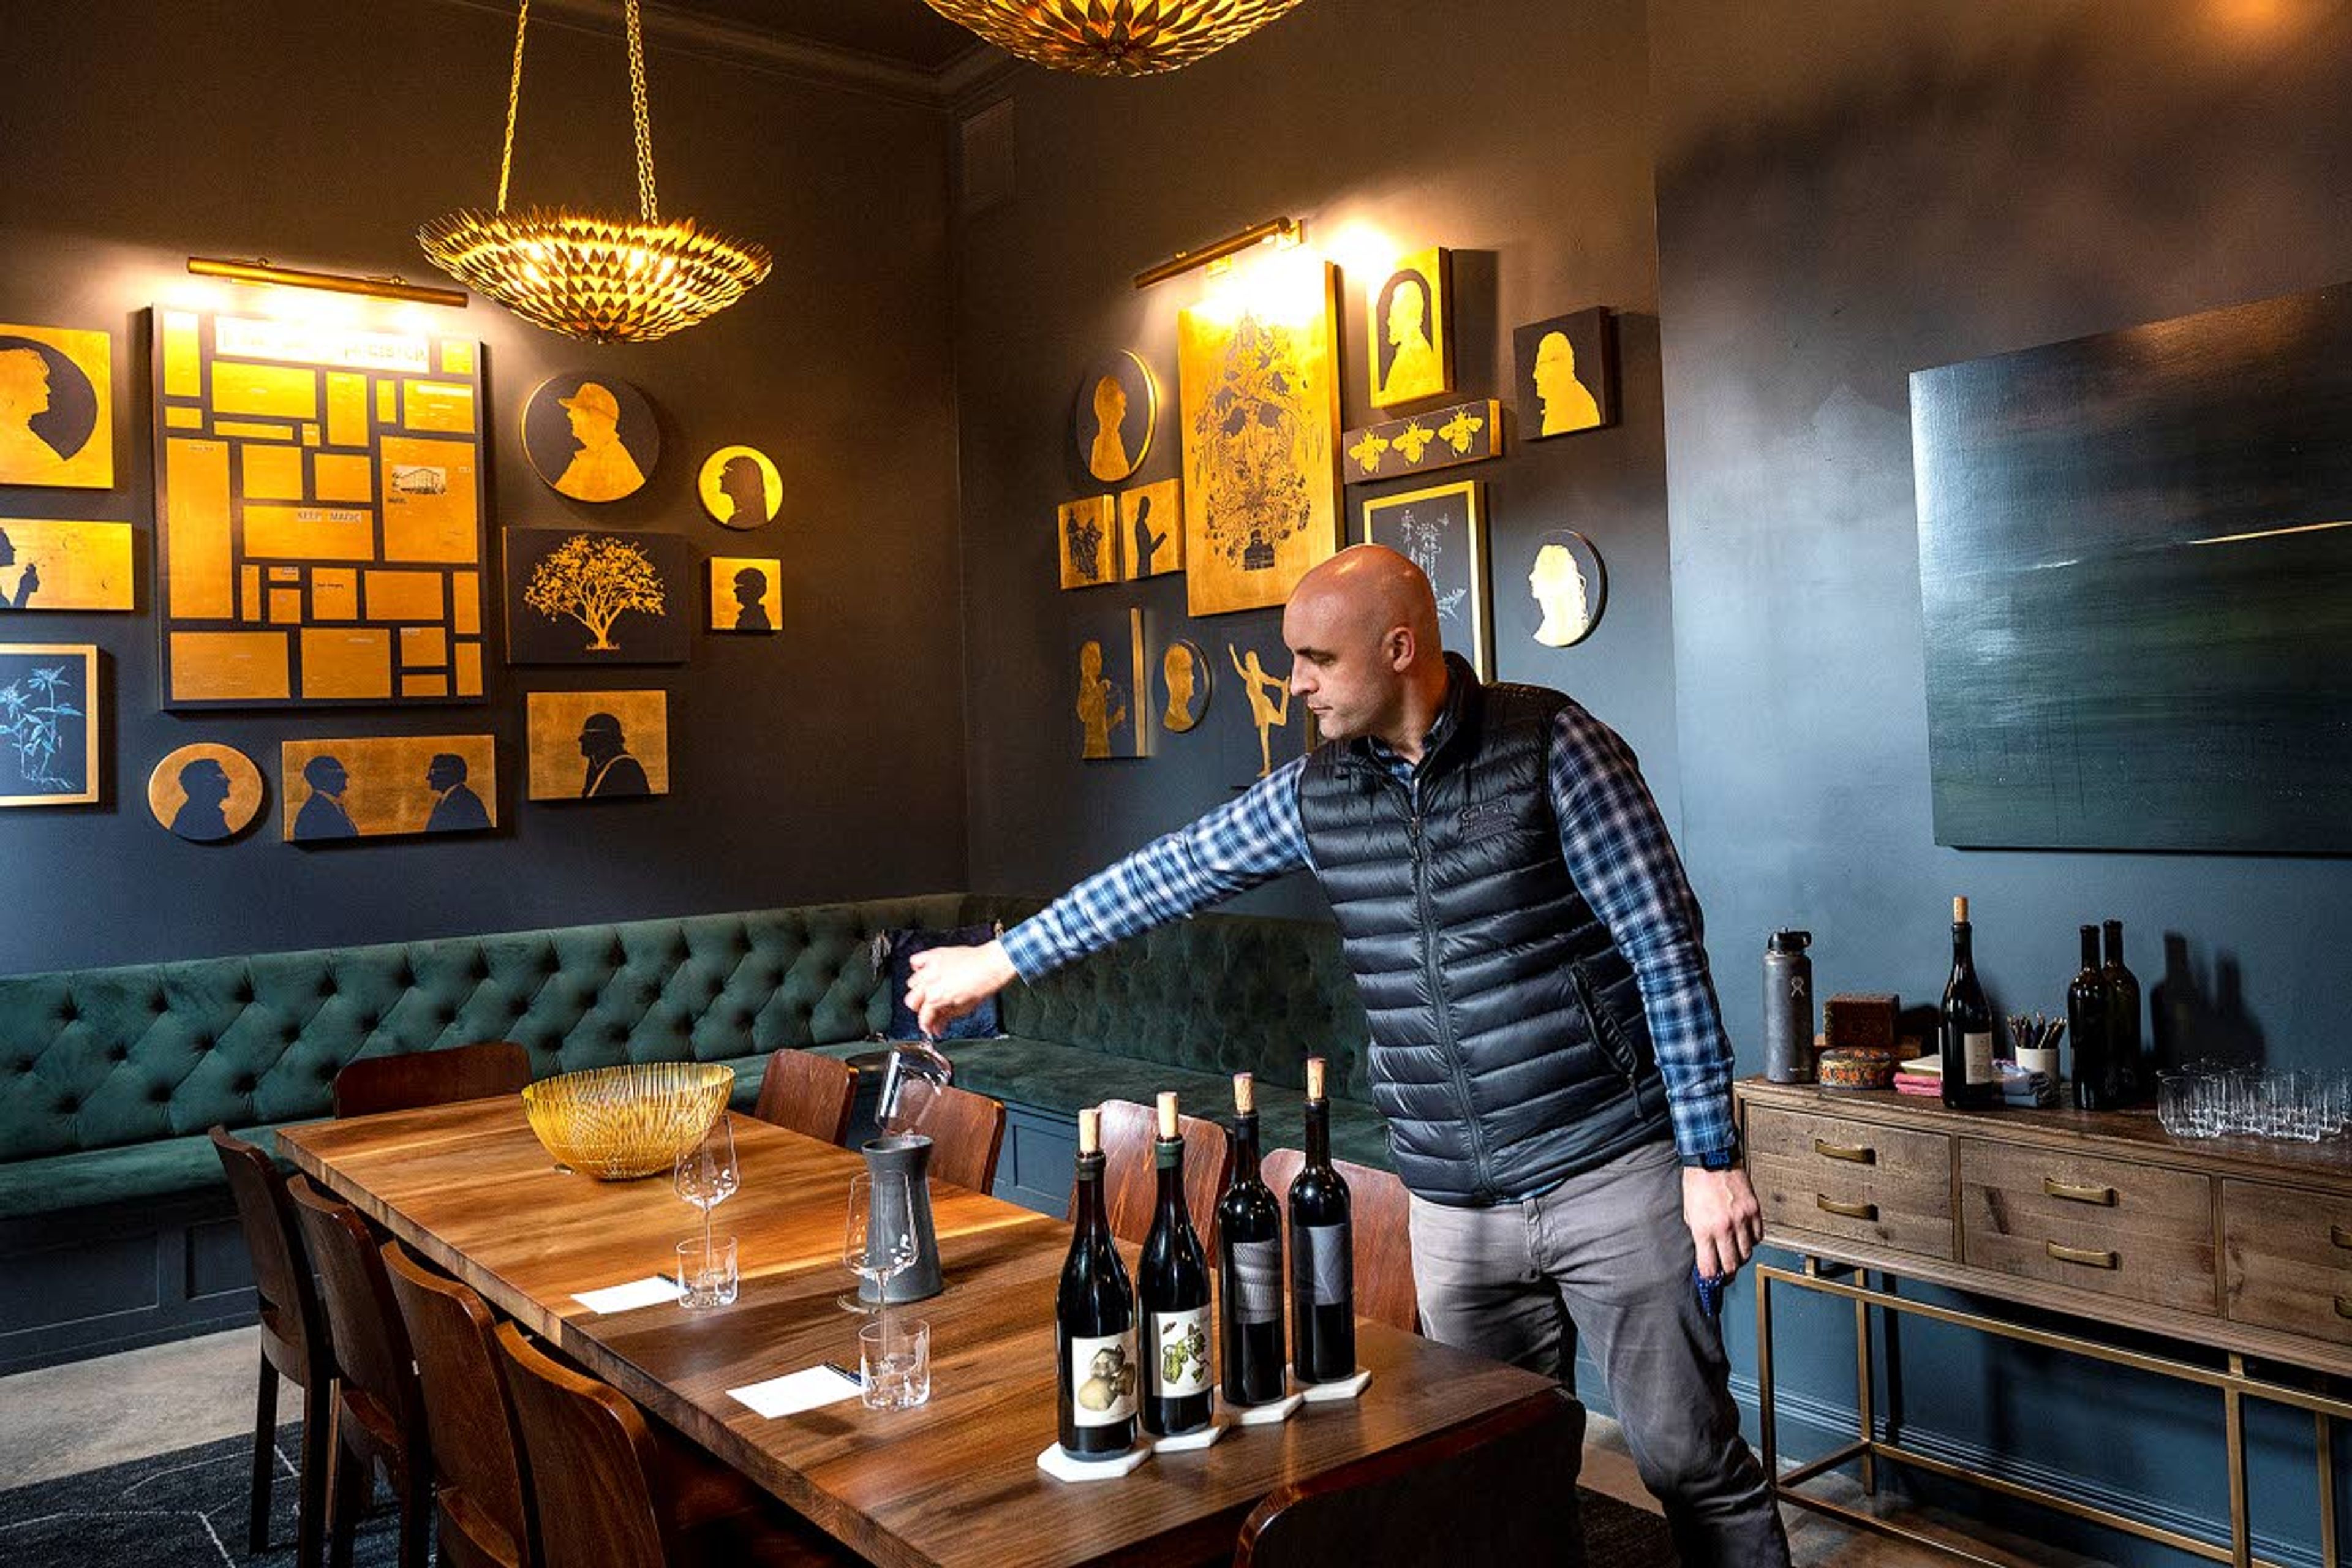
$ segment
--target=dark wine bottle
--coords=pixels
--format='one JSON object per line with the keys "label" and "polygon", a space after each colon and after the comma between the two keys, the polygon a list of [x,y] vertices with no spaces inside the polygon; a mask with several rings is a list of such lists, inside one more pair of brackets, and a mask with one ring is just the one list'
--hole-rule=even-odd
{"label": "dark wine bottle", "polygon": [[1159,1202],[1141,1255],[1139,1277],[1145,1394],[1140,1409],[1144,1429],[1155,1436],[1173,1436],[1199,1430],[1209,1425],[1214,1402],[1210,1337],[1211,1289],[1206,1259],[1188,1211],[1183,1186],[1184,1147],[1175,1092],[1158,1094],[1159,1137],[1154,1146]]}
{"label": "dark wine bottle", "polygon": [[2100,969],[2099,928],[2087,924],[2079,927],[2081,966],[2067,992],[2068,1032],[2074,1041],[2074,1102],[2078,1109],[2095,1110],[2116,1109],[2120,1102],[2112,1096],[2111,1063],[2106,1042],[2106,991]]}
{"label": "dark wine bottle", "polygon": [[1255,1110],[1253,1074],[1244,1072],[1234,1075],[1235,1117],[1232,1128],[1233,1173],[1216,1208],[1223,1286],[1219,1315],[1223,1397],[1230,1405],[1255,1405],[1280,1399],[1285,1395],[1281,1206],[1260,1173],[1258,1120]]}
{"label": "dark wine bottle", "polygon": [[1060,1445],[1066,1453],[1078,1459],[1108,1459],[1129,1452],[1136,1439],[1138,1402],[1135,1358],[1135,1296],[1106,1218],[1097,1110],[1080,1110],[1074,1237],[1061,1278],[1056,1306],[1057,1378]]}
{"label": "dark wine bottle", "polygon": [[1966,898],[1953,899],[1953,966],[1943,997],[1938,1042],[1942,1103],[1952,1108],[1998,1107],[2001,1092],[1994,1064],[1994,1020],[1973,965],[1971,929]]}
{"label": "dark wine bottle", "polygon": [[2100,973],[2106,991],[2106,1042],[2109,1064],[2109,1082],[2118,1106],[2133,1104],[2139,1093],[2142,1036],[2141,993],[2137,980],[2124,962],[2122,921],[2110,919],[2104,922],[2105,962]]}
{"label": "dark wine bottle", "polygon": [[1288,1194],[1291,1245],[1292,1369],[1301,1383],[1330,1382],[1351,1377],[1356,1372],[1351,1208],[1348,1185],[1330,1164],[1324,1058],[1318,1057],[1307,1059],[1306,1161]]}

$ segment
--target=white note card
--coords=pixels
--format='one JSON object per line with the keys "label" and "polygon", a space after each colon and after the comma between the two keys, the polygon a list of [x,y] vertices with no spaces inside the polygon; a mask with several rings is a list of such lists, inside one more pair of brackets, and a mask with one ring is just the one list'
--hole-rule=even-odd
{"label": "white note card", "polygon": [[809,1410],[860,1394],[861,1383],[822,1364],[728,1392],[761,1416],[772,1419]]}
{"label": "white note card", "polygon": [[678,1288],[675,1280],[664,1276],[656,1276],[576,1294],[572,1298],[591,1311],[603,1315],[620,1312],[667,1302],[675,1303],[678,1300]]}

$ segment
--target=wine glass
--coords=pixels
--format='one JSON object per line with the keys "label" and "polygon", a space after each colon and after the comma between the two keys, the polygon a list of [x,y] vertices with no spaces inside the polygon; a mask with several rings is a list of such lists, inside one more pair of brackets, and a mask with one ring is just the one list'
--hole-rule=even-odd
{"label": "wine glass", "polygon": [[696,1145],[678,1155],[674,1171],[674,1188],[680,1197],[701,1210],[703,1217],[704,1258],[711,1253],[711,1209],[737,1191],[741,1183],[729,1112],[721,1111]]}
{"label": "wine glass", "polygon": [[874,1281],[883,1342],[889,1342],[887,1289],[889,1280],[914,1264],[918,1254],[910,1183],[902,1173],[866,1173],[856,1174],[851,1182],[842,1260],[854,1274]]}

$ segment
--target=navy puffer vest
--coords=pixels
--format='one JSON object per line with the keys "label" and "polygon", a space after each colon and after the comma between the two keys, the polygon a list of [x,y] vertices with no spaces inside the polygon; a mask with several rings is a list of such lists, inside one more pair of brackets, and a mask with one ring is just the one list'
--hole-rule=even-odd
{"label": "navy puffer vest", "polygon": [[1507,684],[1481,686],[1466,663],[1449,654],[1449,700],[1408,788],[1356,741],[1328,742],[1311,756],[1299,784],[1302,816],[1317,874],[1331,906],[1370,1022],[1370,1069],[1374,1100],[1388,1120],[1395,1166],[1412,1192],[1440,1204],[1476,1207],[1525,1196],[1672,1133],[1633,967],[1574,883],[1562,858],[1547,768],[1555,721],[1572,700],[1557,690]]}

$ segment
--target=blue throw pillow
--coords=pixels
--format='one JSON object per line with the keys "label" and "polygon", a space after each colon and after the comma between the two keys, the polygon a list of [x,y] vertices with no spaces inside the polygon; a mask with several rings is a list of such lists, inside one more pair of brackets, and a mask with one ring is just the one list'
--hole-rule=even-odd
{"label": "blue throw pillow", "polygon": [[[876,963],[887,978],[890,1010],[889,1023],[883,1039],[909,1040],[921,1038],[919,1022],[906,1002],[913,955],[934,947],[983,945],[1002,934],[1001,925],[978,924],[951,930],[917,928],[887,931],[876,937]],[[997,1000],[992,995],[970,1014],[950,1023],[939,1037],[947,1041],[998,1037],[1002,1034]]]}

